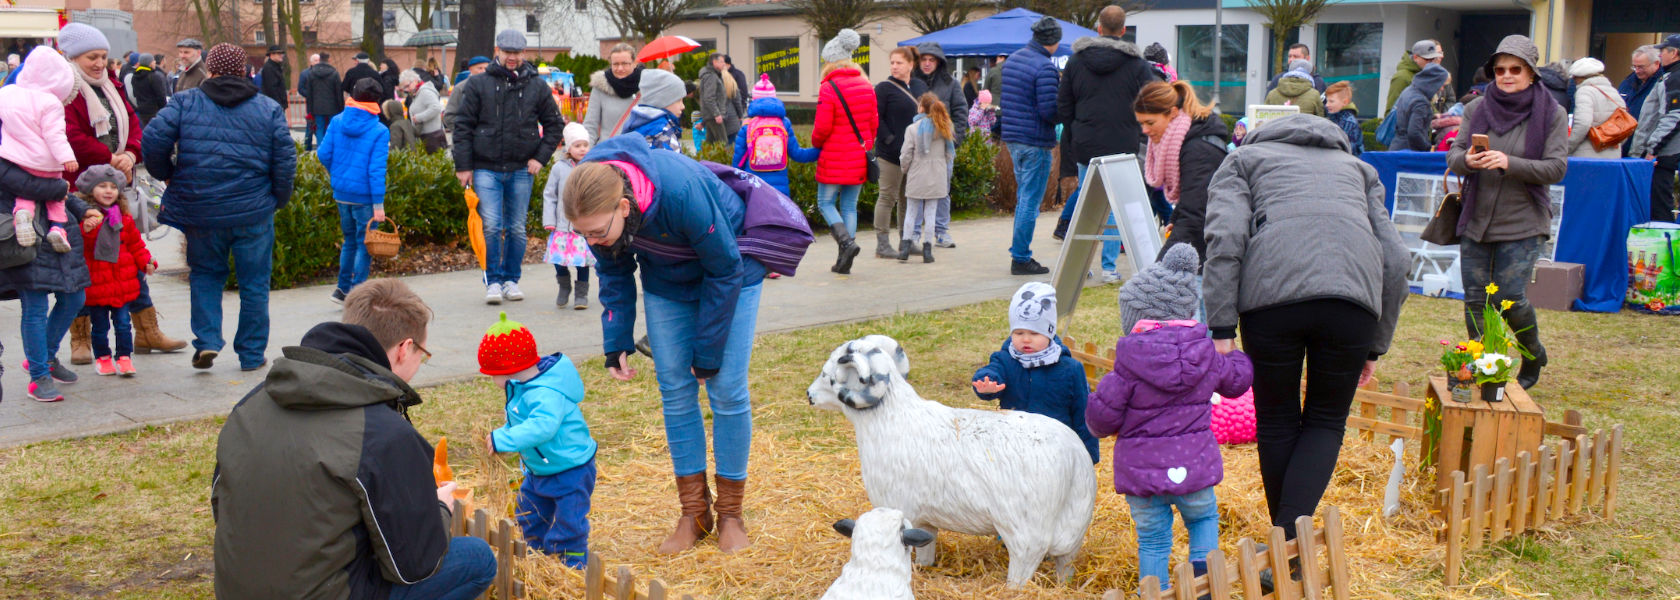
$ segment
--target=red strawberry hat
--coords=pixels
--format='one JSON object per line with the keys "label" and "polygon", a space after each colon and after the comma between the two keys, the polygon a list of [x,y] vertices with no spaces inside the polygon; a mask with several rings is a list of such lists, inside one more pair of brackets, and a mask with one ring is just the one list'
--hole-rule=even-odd
{"label": "red strawberry hat", "polygon": [[478,349],[478,359],[481,373],[493,376],[514,374],[536,365],[540,359],[534,337],[530,331],[520,323],[509,319],[507,314],[504,310],[500,315],[498,322],[489,328]]}

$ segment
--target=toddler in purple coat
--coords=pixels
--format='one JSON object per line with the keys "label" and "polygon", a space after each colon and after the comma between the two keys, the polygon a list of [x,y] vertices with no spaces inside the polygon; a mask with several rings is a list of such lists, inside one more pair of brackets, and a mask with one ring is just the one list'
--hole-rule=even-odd
{"label": "toddler in purple coat", "polygon": [[1206,556],[1218,544],[1218,514],[1214,486],[1223,479],[1222,460],[1210,426],[1212,394],[1237,397],[1251,386],[1253,365],[1241,351],[1227,355],[1216,352],[1205,325],[1192,320],[1199,303],[1199,286],[1195,274],[1199,259],[1192,245],[1174,245],[1161,260],[1127,282],[1120,291],[1121,322],[1127,334],[1118,340],[1113,371],[1105,375],[1088,401],[1086,419],[1091,432],[1098,437],[1117,436],[1114,452],[1115,490],[1127,496],[1137,533],[1140,578],[1155,575],[1165,590],[1169,577],[1168,562],[1173,540],[1173,509],[1176,505],[1189,535],[1190,557],[1197,576],[1206,572]]}

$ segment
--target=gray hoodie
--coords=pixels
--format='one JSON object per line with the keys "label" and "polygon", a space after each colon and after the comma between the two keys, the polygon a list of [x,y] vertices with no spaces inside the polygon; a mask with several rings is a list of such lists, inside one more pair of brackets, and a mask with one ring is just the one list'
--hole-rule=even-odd
{"label": "gray hoodie", "polygon": [[1273,121],[1249,133],[1242,146],[1232,152],[1212,178],[1204,234],[1208,245],[1203,287],[1209,326],[1217,339],[1234,337],[1240,313],[1316,299],[1337,298],[1355,303],[1379,317],[1372,354],[1386,353],[1406,296],[1409,255],[1386,210],[1384,188],[1375,169],[1350,154],[1347,135],[1332,121],[1309,115],[1295,115]]}
{"label": "gray hoodie", "polygon": [[1433,118],[1432,99],[1447,81],[1449,72],[1439,65],[1432,64],[1425,67],[1414,77],[1409,87],[1402,92],[1395,104],[1395,141],[1388,149],[1392,151],[1405,150],[1420,152],[1428,152],[1432,150],[1430,142],[1430,128]]}

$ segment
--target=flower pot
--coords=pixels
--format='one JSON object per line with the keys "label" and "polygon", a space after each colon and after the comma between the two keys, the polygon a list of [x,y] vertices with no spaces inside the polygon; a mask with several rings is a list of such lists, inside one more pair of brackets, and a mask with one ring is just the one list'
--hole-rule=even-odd
{"label": "flower pot", "polygon": [[1491,403],[1503,401],[1504,394],[1505,382],[1491,382],[1482,384],[1481,388],[1482,400]]}
{"label": "flower pot", "polygon": [[1455,402],[1464,403],[1470,403],[1474,398],[1474,393],[1472,390],[1474,385],[1472,380],[1460,379],[1449,373],[1447,380],[1451,394],[1450,399]]}

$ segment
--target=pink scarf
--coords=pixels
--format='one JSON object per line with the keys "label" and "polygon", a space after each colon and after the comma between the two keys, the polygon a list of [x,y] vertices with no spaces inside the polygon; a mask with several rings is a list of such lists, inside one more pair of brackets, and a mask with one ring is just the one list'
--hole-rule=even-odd
{"label": "pink scarf", "polygon": [[641,169],[626,161],[608,160],[601,162],[620,168],[626,174],[636,201],[638,210],[645,213],[652,204],[655,192],[653,184]]}
{"label": "pink scarf", "polygon": [[1166,131],[1158,142],[1153,140],[1147,153],[1145,169],[1146,181],[1152,186],[1161,188],[1170,204],[1176,205],[1180,197],[1180,177],[1179,158],[1183,143],[1192,122],[1187,113],[1180,111],[1177,117],[1170,121]]}

